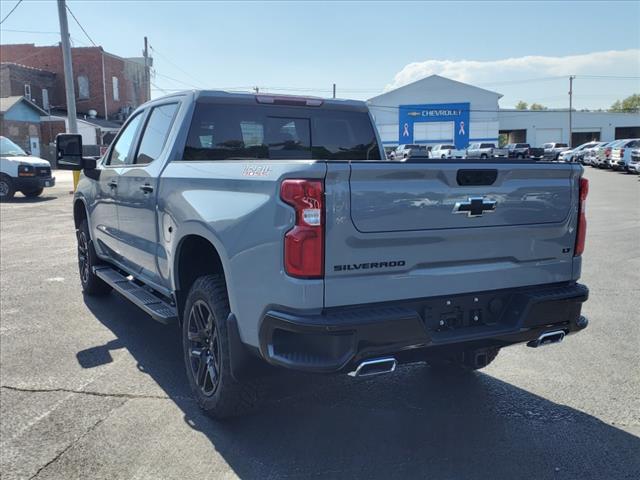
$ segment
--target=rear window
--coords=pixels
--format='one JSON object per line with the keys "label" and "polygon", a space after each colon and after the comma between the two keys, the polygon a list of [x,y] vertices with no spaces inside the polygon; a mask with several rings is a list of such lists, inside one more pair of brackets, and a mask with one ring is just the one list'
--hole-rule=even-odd
{"label": "rear window", "polygon": [[480,145],[480,148],[495,148],[495,144],[491,143],[484,143]]}
{"label": "rear window", "polygon": [[556,143],[555,146],[559,148],[561,147],[565,147],[569,146],[565,143]]}
{"label": "rear window", "polygon": [[516,148],[529,148],[529,144],[523,143],[519,143],[521,144],[516,144]]}
{"label": "rear window", "polygon": [[366,112],[346,111],[307,107],[232,105],[200,103],[196,106],[182,160],[193,160],[278,159],[359,160],[381,160],[379,148],[369,116]]}
{"label": "rear window", "polygon": [[441,148],[442,150],[446,150],[455,149],[455,146],[453,145],[442,145]]}

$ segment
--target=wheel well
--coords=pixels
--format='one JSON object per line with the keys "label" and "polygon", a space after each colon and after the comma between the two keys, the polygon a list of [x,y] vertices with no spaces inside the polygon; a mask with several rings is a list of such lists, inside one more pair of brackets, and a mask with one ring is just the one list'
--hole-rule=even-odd
{"label": "wheel well", "polygon": [[204,275],[215,274],[222,274],[224,278],[224,271],[220,257],[214,246],[206,239],[197,235],[189,235],[182,240],[178,248],[178,252],[176,260],[174,273],[176,277],[176,298],[179,316],[180,319],[190,289],[196,279]]}
{"label": "wheel well", "polygon": [[74,222],[76,229],[78,229],[83,220],[87,218],[86,210],[84,204],[81,200],[77,200],[74,204],[73,214],[74,218]]}

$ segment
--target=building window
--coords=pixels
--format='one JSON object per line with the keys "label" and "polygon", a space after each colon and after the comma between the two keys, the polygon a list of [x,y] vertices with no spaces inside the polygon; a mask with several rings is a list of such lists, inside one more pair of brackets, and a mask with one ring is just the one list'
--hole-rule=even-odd
{"label": "building window", "polygon": [[29,100],[33,99],[32,98],[31,92],[31,88],[30,84],[25,84],[24,87],[24,96]]}
{"label": "building window", "polygon": [[42,105],[43,109],[48,110],[49,110],[49,99],[48,90],[46,89],[42,89]]}
{"label": "building window", "polygon": [[89,81],[88,77],[84,75],[77,76],[78,88],[78,98],[82,100],[83,99],[89,99],[90,97]]}
{"label": "building window", "polygon": [[113,94],[113,98],[115,102],[120,100],[119,95],[119,89],[118,78],[116,77],[112,77]]}

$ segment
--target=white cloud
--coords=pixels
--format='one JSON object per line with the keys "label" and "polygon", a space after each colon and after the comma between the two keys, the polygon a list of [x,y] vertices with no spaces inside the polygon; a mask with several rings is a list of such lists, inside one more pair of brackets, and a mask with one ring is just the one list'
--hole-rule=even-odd
{"label": "white cloud", "polygon": [[394,89],[433,74],[437,74],[445,77],[479,86],[486,85],[488,89],[492,85],[507,81],[513,81],[551,76],[588,75],[640,76],[640,49],[630,49],[628,50],[615,50],[568,56],[528,56],[489,61],[459,60],[428,60],[421,62],[414,62],[407,65],[395,75],[393,81],[385,86],[385,92]]}

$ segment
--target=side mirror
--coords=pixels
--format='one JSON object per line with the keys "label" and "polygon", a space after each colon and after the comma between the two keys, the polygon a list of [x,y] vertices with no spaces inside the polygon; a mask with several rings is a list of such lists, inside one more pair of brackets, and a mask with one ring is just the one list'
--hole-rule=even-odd
{"label": "side mirror", "polygon": [[93,161],[86,161],[82,156],[82,137],[78,134],[58,134],[56,137],[56,151],[57,167],[62,170],[81,170],[87,168],[95,168],[97,162]]}

